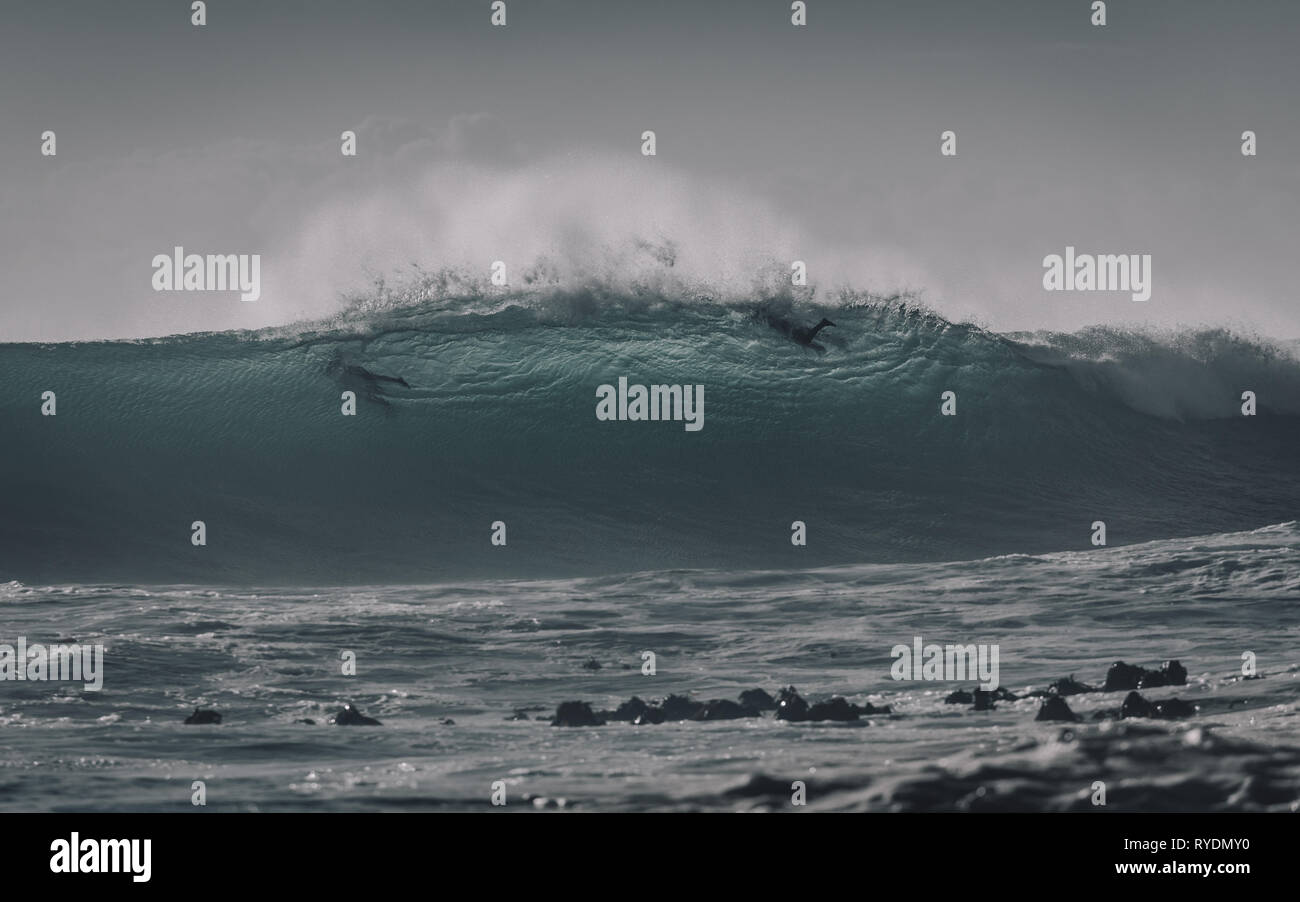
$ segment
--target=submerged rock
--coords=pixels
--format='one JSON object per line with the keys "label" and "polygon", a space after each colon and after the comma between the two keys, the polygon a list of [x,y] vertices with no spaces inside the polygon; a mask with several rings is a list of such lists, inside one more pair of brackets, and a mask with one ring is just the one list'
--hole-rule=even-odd
{"label": "submerged rock", "polygon": [[580,701],[562,702],[557,708],[556,715],[551,722],[552,726],[578,727],[585,726],[602,726],[606,722],[595,714],[588,703]]}
{"label": "submerged rock", "polygon": [[777,706],[776,700],[763,689],[751,689],[742,692],[739,696],[740,703],[745,706],[760,711],[776,710]]}
{"label": "submerged rock", "polygon": [[1107,672],[1103,691],[1117,691],[1136,690],[1144,672],[1143,668],[1120,661],[1111,665]]}
{"label": "submerged rock", "polygon": [[638,697],[634,696],[628,701],[623,703],[614,711],[602,711],[599,715],[609,721],[633,722],[650,707],[647,703]]}
{"label": "submerged rock", "polygon": [[1124,718],[1137,717],[1172,719],[1187,717],[1195,714],[1197,710],[1195,705],[1175,698],[1154,702],[1148,701],[1135,691],[1129,694],[1121,708],[1120,716]]}
{"label": "submerged rock", "polygon": [[1160,670],[1155,671],[1120,661],[1112,664],[1107,673],[1103,691],[1130,691],[1142,688],[1152,688],[1175,685],[1185,685],[1187,672],[1178,660],[1165,661]]}
{"label": "submerged rock", "polygon": [[818,702],[810,706],[792,685],[780,691],[777,701],[776,719],[794,722],[821,721],[840,721],[844,722],[857,721],[862,714],[893,713],[889,706],[878,708],[869,703],[864,706],[859,706],[851,703],[841,696],[834,696],[829,700]]}
{"label": "submerged rock", "polygon": [[761,712],[756,709],[744,706],[733,701],[720,699],[713,699],[702,706],[692,719],[697,720],[719,720],[755,717],[761,716]]}
{"label": "submerged rock", "polygon": [[530,720],[526,712],[520,709],[516,709],[511,716],[506,718],[507,721],[511,721]]}
{"label": "submerged rock", "polygon": [[[649,703],[636,696],[620,704],[614,711],[604,710],[595,711],[585,702],[565,702],[560,705],[552,722],[555,726],[593,726],[613,722],[625,722],[637,725],[659,724],[669,721],[706,721],[761,717],[765,709],[776,709],[776,718],[791,721],[825,720],[852,721],[865,714],[892,714],[891,706],[854,705],[839,695],[811,707],[792,686],[781,690],[777,700],[760,688],[740,693],[740,702],[727,699],[711,699],[706,702],[696,701],[688,696],[673,694],[659,701]],[[514,715],[506,720],[527,720],[524,709],[516,709]]]}
{"label": "submerged rock", "polygon": [[857,721],[859,717],[859,710],[857,706],[851,704],[841,696],[836,696],[829,700],[813,704],[806,713],[805,719],[811,721]]}
{"label": "submerged rock", "polygon": [[1138,688],[1142,689],[1169,686],[1185,685],[1187,673],[1185,669],[1178,660],[1165,661],[1160,671],[1145,671],[1142,677]]}
{"label": "submerged rock", "polygon": [[1120,713],[1120,718],[1141,717],[1151,717],[1155,715],[1155,706],[1136,691],[1131,691],[1121,706]]}
{"label": "submerged rock", "polygon": [[1144,698],[1135,691],[1130,693],[1121,709],[1121,717],[1145,717],[1165,719],[1176,719],[1194,715],[1197,710],[1195,705],[1176,698],[1169,699],[1152,703]]}
{"label": "submerged rock", "polygon": [[[992,702],[1001,700],[1012,701],[1019,700],[1019,696],[1002,687],[987,691],[977,687],[971,691],[959,689],[949,694],[945,699],[945,704],[976,704],[978,710],[987,710],[978,706],[982,704],[988,704],[988,710],[993,708]],[[983,703],[979,700],[983,698]]]}
{"label": "submerged rock", "polygon": [[1196,714],[1197,710],[1195,705],[1176,698],[1172,698],[1156,703],[1158,717],[1170,719],[1186,717]]}
{"label": "submerged rock", "polygon": [[193,714],[189,716],[184,720],[184,724],[191,725],[196,725],[219,724],[222,722],[222,715],[216,711],[196,708]]}
{"label": "submerged rock", "polygon": [[600,670],[602,665],[596,660],[594,658],[586,660],[582,665],[583,669],[591,671],[596,671]]}
{"label": "submerged rock", "polygon": [[1059,679],[1049,684],[1047,691],[1049,695],[1064,697],[1077,694],[1099,691],[1096,688],[1075,680],[1073,674],[1068,677]]}
{"label": "submerged rock", "polygon": [[1035,721],[1059,721],[1076,722],[1082,719],[1070,709],[1063,697],[1053,696],[1044,701],[1036,716]]}
{"label": "submerged rock", "polygon": [[673,694],[664,699],[658,707],[662,710],[665,720],[684,720],[695,719],[696,715],[705,707],[701,703],[687,697]]}
{"label": "submerged rock", "polygon": [[328,723],[335,725],[381,725],[381,722],[362,713],[356,707],[349,703],[344,705],[336,715]]}
{"label": "submerged rock", "polygon": [[788,686],[780,691],[777,701],[776,719],[794,722],[806,720],[809,708],[808,704],[797,692],[794,686]]}

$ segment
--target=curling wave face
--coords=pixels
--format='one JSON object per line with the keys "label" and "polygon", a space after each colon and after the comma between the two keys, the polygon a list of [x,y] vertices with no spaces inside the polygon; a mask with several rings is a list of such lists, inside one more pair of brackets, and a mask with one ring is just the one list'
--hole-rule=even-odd
{"label": "curling wave face", "polygon": [[[821,333],[825,355],[797,346],[754,315],[755,304],[594,289],[546,293],[490,293],[364,303],[328,323],[247,333],[211,333],[127,342],[0,345],[1,415],[6,441],[0,544],[0,579],[58,581],[347,583],[412,582],[481,576],[572,575],[686,567],[734,568],[944,560],[1088,548],[1092,521],[1105,520],[1110,544],[1247,529],[1294,519],[1300,506],[1300,362],[1272,345],[1219,330],[1161,335],[1097,329],[1071,334],[995,335],[898,301],[852,300],[833,307],[768,298],[763,305],[810,325],[826,314],[838,325]],[[596,387],[624,377],[645,384],[704,385],[705,428],[689,433],[678,423],[597,421]],[[358,416],[339,414],[344,390],[358,393]],[[794,520],[808,523],[808,547],[789,542]],[[507,523],[507,546],[490,544],[490,525]],[[1241,416],[1243,391],[1257,396],[1258,416]],[[56,392],[57,416],[41,416],[41,395]],[[955,392],[957,415],[940,416],[941,394]],[[190,526],[205,522],[209,544],[193,547]]]}

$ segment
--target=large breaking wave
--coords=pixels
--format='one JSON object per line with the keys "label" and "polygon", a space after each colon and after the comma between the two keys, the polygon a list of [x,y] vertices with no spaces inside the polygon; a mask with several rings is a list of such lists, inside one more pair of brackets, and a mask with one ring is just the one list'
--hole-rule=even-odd
{"label": "large breaking wave", "polygon": [[[834,319],[821,356],[792,343],[753,315],[755,304],[661,291],[449,292],[394,299],[381,290],[331,322],[250,333],[209,333],[136,341],[0,346],[4,513],[0,520],[0,580],[159,582],[414,582],[456,577],[554,575],[687,567],[811,566],[852,562],[938,560],[1089,547],[1090,523],[1105,520],[1110,544],[1251,528],[1296,519],[1300,505],[1300,362],[1266,341],[1217,330],[1162,335],[1116,330],[1000,335],[955,323],[901,299],[841,298],[832,306],[769,297],[762,303],[798,320]],[[597,422],[595,388],[622,376],[633,382],[705,385],[705,428],[687,433],[679,422]],[[361,388],[359,416],[340,416],[340,391]],[[348,376],[347,367],[405,379],[411,388]],[[808,523],[808,547],[789,542],[794,519]],[[1260,414],[1241,417],[1241,393],[1255,391]],[[39,413],[44,391],[57,392],[57,417]],[[507,546],[489,543],[491,523],[507,523]],[[206,523],[208,546],[191,545],[190,524]],[[944,391],[956,392],[957,416],[939,415]]]}

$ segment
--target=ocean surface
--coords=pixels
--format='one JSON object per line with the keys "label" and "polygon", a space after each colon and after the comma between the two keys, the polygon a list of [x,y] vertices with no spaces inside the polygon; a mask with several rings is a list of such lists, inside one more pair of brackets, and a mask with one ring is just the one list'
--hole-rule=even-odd
{"label": "ocean surface", "polygon": [[[191,810],[192,781],[205,781],[208,810],[480,810],[503,780],[510,810],[790,809],[791,782],[805,782],[809,810],[1088,810],[1101,780],[1110,810],[1295,810],[1300,803],[1300,453],[1300,366],[1291,350],[1228,331],[993,334],[896,300],[776,307],[801,323],[831,317],[823,355],[795,345],[738,305],[573,293],[535,303],[505,296],[358,307],[332,322],[276,330],[95,343],[1,345],[0,643],[71,641],[105,646],[103,691],[68,683],[0,682],[0,810]],[[918,636],[928,643],[998,644],[1002,685],[1018,694],[1067,675],[1098,686],[1115,660],[1152,667],[1176,658],[1189,670],[1188,685],[1143,691],[1153,701],[1176,696],[1199,706],[1186,720],[1093,720],[1122,703],[1124,692],[1070,696],[1080,724],[1036,723],[1039,700],[1001,701],[993,712],[943,702],[959,683],[892,680],[890,649]],[[704,700],[790,685],[811,701],[837,694],[893,708],[855,723],[786,723],[772,718],[567,728],[548,725],[558,703],[580,699],[600,708],[677,693]],[[597,422],[595,388],[623,376],[631,382],[705,385],[704,429],[688,433],[680,422]],[[383,721],[377,728],[327,724],[344,701]],[[220,711],[221,725],[183,725],[195,707]],[[340,416],[341,391],[360,395],[358,417]],[[956,392],[957,416],[939,415],[942,392]],[[807,523],[808,545],[791,545],[792,521]],[[1258,415],[1241,416],[1242,391],[1256,393]],[[40,415],[44,391],[56,392],[57,415]],[[490,543],[492,522],[507,524],[507,545]],[[1106,522],[1107,546],[1091,545],[1095,520]],[[195,520],[206,524],[207,545],[190,543]],[[657,673],[642,674],[642,651],[655,652]],[[1241,679],[1247,651],[1263,679]],[[356,675],[342,675],[343,651],[356,654]]]}

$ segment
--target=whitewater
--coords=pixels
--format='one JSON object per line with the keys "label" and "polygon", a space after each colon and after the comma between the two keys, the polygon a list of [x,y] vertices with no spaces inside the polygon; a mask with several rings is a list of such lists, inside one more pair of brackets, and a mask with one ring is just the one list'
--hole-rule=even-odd
{"label": "whitewater", "polygon": [[[945,564],[875,564],[802,570],[677,570],[593,578],[299,589],[95,585],[0,588],[7,632],[51,639],[77,625],[74,638],[107,645],[105,690],[95,694],[61,684],[7,683],[0,718],[4,810],[187,810],[194,780],[205,781],[209,810],[489,810],[493,783],[504,781],[510,810],[790,810],[791,783],[804,781],[812,810],[1092,810],[1097,781],[1107,784],[1106,810],[1295,810],[1300,803],[1300,724],[1294,703],[1300,674],[1295,609],[1300,593],[1300,529],[1293,522],[1253,531],[1084,552],[1008,556]],[[1082,724],[1035,723],[1036,698],[1001,703],[991,712],[943,703],[953,684],[893,681],[889,649],[913,637],[1001,644],[1003,685],[1018,693],[1070,674],[1095,685],[1115,659],[1151,665],[1172,656],[1188,666],[1188,685],[1143,692],[1154,700],[1177,697],[1198,705],[1196,717],[1178,722],[1089,719],[1119,705],[1123,692],[1070,696]],[[611,708],[632,696],[735,697],[741,690],[788,685],[814,698],[837,694],[891,706],[893,713],[850,723],[787,723],[765,718],[565,729],[548,725],[559,700],[580,699]],[[346,700],[383,722],[379,727],[337,727],[326,722]],[[195,707],[223,712],[219,726],[183,725]],[[1263,679],[1243,679],[1240,652],[1254,651]],[[341,651],[356,653],[357,676],[341,675]],[[657,674],[643,675],[641,654],[657,655]]]}

